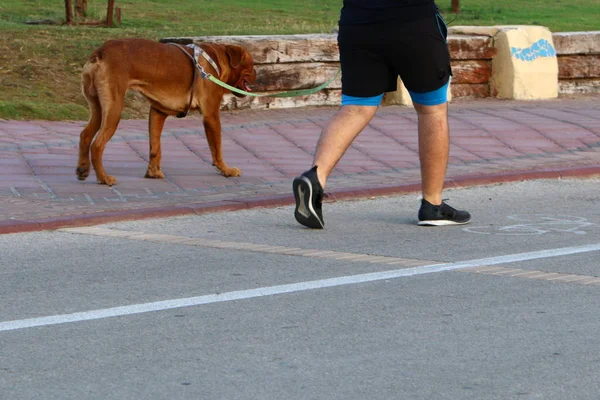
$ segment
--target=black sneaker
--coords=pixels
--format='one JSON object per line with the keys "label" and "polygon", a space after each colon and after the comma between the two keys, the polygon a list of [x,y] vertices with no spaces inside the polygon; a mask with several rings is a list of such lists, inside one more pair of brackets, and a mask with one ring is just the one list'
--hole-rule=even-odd
{"label": "black sneaker", "polygon": [[425,226],[436,226],[459,225],[470,223],[471,217],[467,211],[456,210],[450,206],[443,202],[438,206],[433,205],[424,199],[422,199],[422,203],[418,215],[419,220],[418,225]]}
{"label": "black sneaker", "polygon": [[293,192],[295,197],[296,205],[294,216],[299,223],[307,227],[315,229],[323,229],[324,225],[322,213],[322,208],[323,190],[318,180],[316,171],[318,166],[314,166],[313,168],[305,172],[300,176],[295,178],[293,182]]}

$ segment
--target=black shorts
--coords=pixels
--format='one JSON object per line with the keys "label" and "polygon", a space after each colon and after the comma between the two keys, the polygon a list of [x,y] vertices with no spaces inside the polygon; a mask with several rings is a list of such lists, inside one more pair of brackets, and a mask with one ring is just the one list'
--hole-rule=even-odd
{"label": "black shorts", "polygon": [[451,75],[450,58],[446,41],[447,29],[441,16],[436,15],[419,20],[408,22],[390,22],[362,25],[344,25],[339,27],[338,40],[342,73],[342,93],[349,96],[360,97],[370,97],[397,90],[397,79],[399,75],[408,90],[417,93],[427,93],[441,88],[447,83]]}

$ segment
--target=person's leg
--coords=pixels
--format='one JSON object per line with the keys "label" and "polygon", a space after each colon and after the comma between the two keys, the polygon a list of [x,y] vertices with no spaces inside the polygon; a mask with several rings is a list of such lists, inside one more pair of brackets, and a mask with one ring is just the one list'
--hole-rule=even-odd
{"label": "person's leg", "polygon": [[440,104],[428,105],[413,103],[418,114],[419,156],[421,166],[422,184],[422,194],[423,198],[418,217],[420,225],[438,226],[464,224],[470,222],[471,217],[468,212],[455,209],[443,202],[442,193],[447,169],[449,154],[449,141],[448,112],[447,101]]}
{"label": "person's leg", "polygon": [[381,33],[378,25],[341,25],[338,37],[338,43],[342,76],[342,102],[341,107],[332,118],[322,132],[316,147],[312,167],[293,180],[292,187],[296,203],[294,215],[299,223],[310,228],[323,229],[322,201],[326,184],[330,174],[358,134],[364,129],[374,116],[385,92],[395,90],[398,75],[390,65],[386,56],[381,50],[380,41]]}
{"label": "person's leg", "polygon": [[404,33],[397,36],[406,45],[397,47],[402,50],[393,60],[394,65],[409,92],[418,115],[419,155],[422,180],[422,201],[418,216],[419,225],[448,225],[469,223],[470,219],[469,212],[456,210],[444,203],[442,194],[449,158],[449,140],[447,95],[451,72],[450,57],[446,40],[447,30],[442,18],[438,14],[433,16],[404,24]]}
{"label": "person's leg", "polygon": [[449,154],[449,135],[447,97],[448,83],[440,88],[426,93],[410,92],[414,106],[418,114],[419,156],[421,168],[423,200],[419,212],[419,225],[434,225],[432,226],[463,224],[468,223],[471,218],[468,212],[454,209],[443,202],[442,193],[447,169]]}
{"label": "person's leg", "polygon": [[364,129],[374,116],[383,97],[383,94],[370,97],[357,97],[342,95],[342,106],[335,114],[322,132],[316,147],[312,168],[294,179],[292,186],[296,202],[295,217],[300,224],[315,229],[322,229],[324,225],[322,210],[322,200],[326,183],[331,172],[358,134]]}
{"label": "person's leg", "polygon": [[378,106],[348,105],[343,105],[330,121],[326,127],[322,132],[316,147],[313,163],[313,166],[317,166],[317,174],[319,182],[324,190],[329,175],[358,134],[365,128],[372,119],[377,110]]}
{"label": "person's leg", "polygon": [[447,103],[431,106],[427,106],[415,103],[414,106],[418,114],[419,155],[422,180],[422,195],[425,200],[434,205],[440,205],[442,202],[442,192],[446,174],[449,152],[449,139]]}

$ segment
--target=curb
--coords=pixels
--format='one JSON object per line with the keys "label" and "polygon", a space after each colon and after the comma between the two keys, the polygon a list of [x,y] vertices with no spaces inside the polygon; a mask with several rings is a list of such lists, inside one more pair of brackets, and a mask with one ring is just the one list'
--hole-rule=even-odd
{"label": "curb", "polygon": [[[77,227],[111,223],[117,222],[188,215],[200,215],[208,213],[245,210],[246,209],[289,206],[294,204],[294,198],[291,194],[255,197],[247,201],[232,201],[228,200],[201,204],[193,204],[165,207],[142,208],[135,210],[103,212],[99,213],[32,220],[0,221],[0,234],[20,233],[53,230],[70,227]],[[563,168],[528,171],[519,171],[485,175],[468,175],[458,176],[448,179],[446,183],[446,188],[460,188],[521,181],[549,179],[578,178],[587,178],[600,175],[600,164],[585,167]],[[366,187],[336,190],[325,194],[325,202],[331,202],[369,197],[394,195],[418,192],[421,187],[420,182],[409,182],[398,186]]]}

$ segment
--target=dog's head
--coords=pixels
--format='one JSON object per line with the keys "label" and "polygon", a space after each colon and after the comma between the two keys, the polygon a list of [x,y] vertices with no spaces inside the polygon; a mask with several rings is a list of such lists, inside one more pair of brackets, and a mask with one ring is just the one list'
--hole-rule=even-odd
{"label": "dog's head", "polygon": [[[228,84],[244,91],[252,91],[248,85],[254,83],[256,79],[256,72],[254,68],[254,63],[252,57],[244,47],[237,45],[225,45],[225,51],[229,64],[229,73],[224,78]],[[238,97],[244,97],[246,96],[235,92],[231,92]]]}

